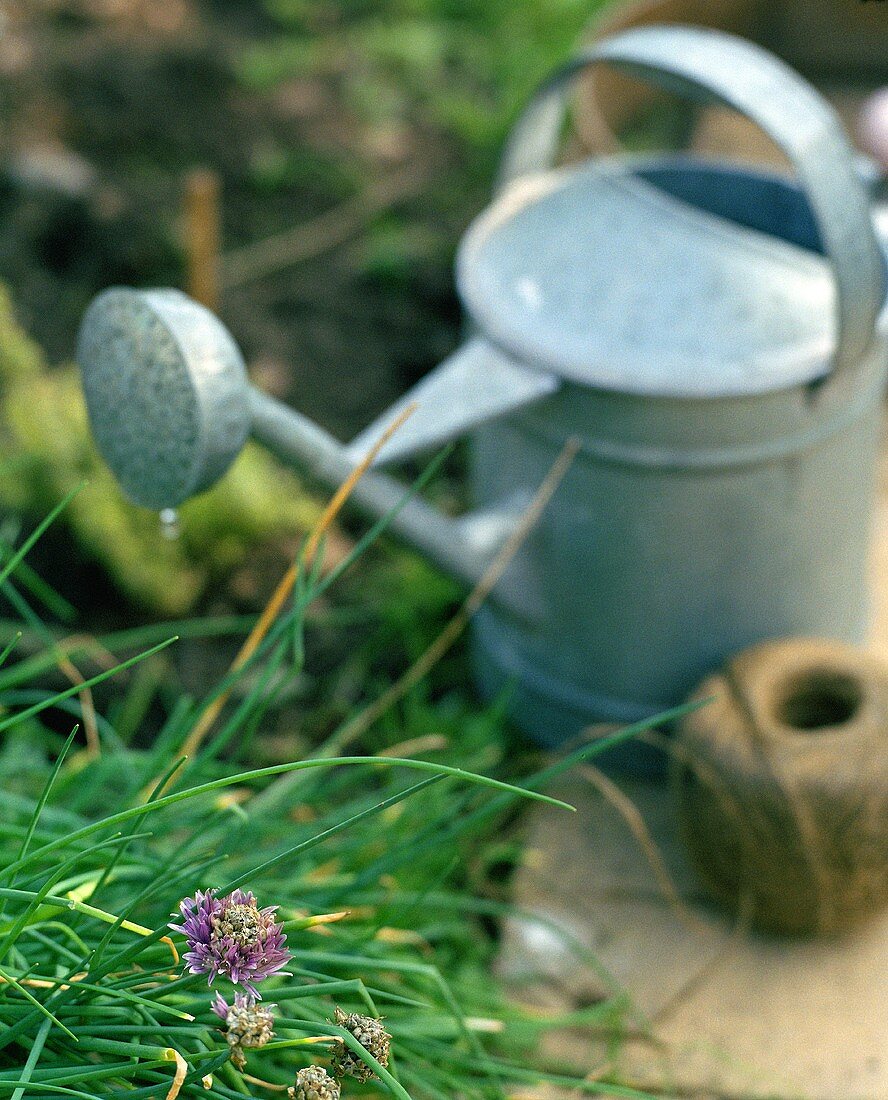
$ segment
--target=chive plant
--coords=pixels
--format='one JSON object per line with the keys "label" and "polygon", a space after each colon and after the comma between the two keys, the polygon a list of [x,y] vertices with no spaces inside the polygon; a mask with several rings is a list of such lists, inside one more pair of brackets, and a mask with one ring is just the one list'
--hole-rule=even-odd
{"label": "chive plant", "polygon": [[[141,650],[58,692],[42,687],[63,646],[31,606],[50,590],[25,567],[24,557],[46,524],[0,565],[0,586],[23,622],[4,621],[0,660],[0,1094],[18,1100],[63,1097],[227,1097],[291,1095],[298,1100],[330,1100],[373,1091],[402,1099],[503,1096],[522,1084],[559,1081],[598,1095],[642,1096],[616,1083],[577,1080],[537,1060],[533,1045],[549,1022],[510,1005],[486,977],[487,955],[477,947],[478,917],[498,919],[507,907],[469,894],[454,868],[468,844],[476,849],[495,837],[497,823],[523,798],[556,802],[540,790],[570,759],[518,786],[474,772],[449,749],[432,760],[373,756],[327,757],[322,746],[307,758],[261,768],[238,766],[228,750],[260,725],[282,684],[302,666],[305,614],[328,581],[310,569],[300,576],[293,599],[246,666],[225,678],[203,700],[175,699],[153,743],[138,748],[123,727],[144,710],[126,694],[139,688],[138,671],[176,640],[134,631],[104,639],[103,651]],[[79,733],[79,697],[106,680],[122,694],[110,706],[120,723],[98,717],[99,751],[90,750]],[[191,761],[176,754],[205,709],[245,673],[248,684]],[[617,990],[612,997],[561,1022],[618,1032],[628,1008]],[[16,649],[21,630],[36,638],[41,647],[22,658]],[[206,633],[240,630],[239,621],[210,623]],[[86,640],[63,647],[68,658],[93,645]],[[200,633],[200,624],[184,623],[178,633]]]}

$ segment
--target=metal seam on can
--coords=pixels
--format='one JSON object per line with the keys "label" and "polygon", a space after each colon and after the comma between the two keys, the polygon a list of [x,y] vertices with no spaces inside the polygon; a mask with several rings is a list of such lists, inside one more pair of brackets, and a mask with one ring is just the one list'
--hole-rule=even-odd
{"label": "metal seam on can", "polygon": [[[808,432],[752,446],[691,451],[679,451],[663,448],[624,445],[600,440],[580,439],[579,453],[601,462],[629,467],[646,467],[652,469],[695,470],[713,470],[762,465],[815,448],[831,437],[850,427],[872,409],[883,386],[881,374],[875,385],[866,391],[854,402],[844,407],[839,415],[821,423]],[[545,428],[537,418],[527,416],[520,419],[521,430],[551,447],[561,446],[563,436]]]}

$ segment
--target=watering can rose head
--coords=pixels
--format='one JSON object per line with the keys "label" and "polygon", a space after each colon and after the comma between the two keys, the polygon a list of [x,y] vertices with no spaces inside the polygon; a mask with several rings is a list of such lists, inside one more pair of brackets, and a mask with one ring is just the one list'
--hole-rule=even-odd
{"label": "watering can rose head", "polygon": [[85,314],[78,340],[78,358],[93,435],[99,448],[127,495],[135,502],[156,509],[172,508],[209,487],[226,471],[246,441],[249,425],[246,370],[239,350],[224,326],[212,313],[176,290],[138,291],[114,287],[98,296]]}

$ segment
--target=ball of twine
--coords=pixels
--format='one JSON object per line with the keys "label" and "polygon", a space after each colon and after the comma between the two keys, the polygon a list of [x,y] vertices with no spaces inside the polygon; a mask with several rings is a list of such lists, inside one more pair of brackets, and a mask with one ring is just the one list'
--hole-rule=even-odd
{"label": "ball of twine", "polygon": [[888,669],[873,656],[841,643],[795,639],[762,644],[743,652],[696,690],[692,698],[714,700],[682,720],[675,745],[673,775],[681,824],[696,871],[713,894],[734,911],[747,914],[759,930],[800,935],[839,933],[888,903]]}

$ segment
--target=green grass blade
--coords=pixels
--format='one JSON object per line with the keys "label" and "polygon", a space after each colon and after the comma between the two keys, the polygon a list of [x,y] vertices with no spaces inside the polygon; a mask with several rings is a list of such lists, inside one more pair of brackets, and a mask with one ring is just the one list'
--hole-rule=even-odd
{"label": "green grass blade", "polygon": [[272,869],[360,822],[384,811],[440,781],[444,777],[436,775],[413,785],[409,788],[359,813],[353,815],[331,827],[269,859],[227,883],[220,889],[220,893],[225,894],[241,886],[248,881],[255,881],[264,873]]}
{"label": "green grass blade", "polygon": [[72,730],[56,760],[54,767],[43,788],[30,821],[17,858],[22,861],[26,854],[31,840],[50,793],[79,728],[76,724]]}
{"label": "green grass blade", "polygon": [[0,969],[0,979],[18,992],[27,1000],[52,1024],[57,1026],[75,1042],[78,1042],[77,1035],[58,1020],[56,1016],[28,991],[17,979]]}
{"label": "green grass blade", "polygon": [[75,496],[86,486],[87,482],[83,481],[63,498],[38,525],[31,534],[0,570],[0,586],[6,581],[33,547]]}
{"label": "green grass blade", "polygon": [[[302,760],[243,772],[211,781],[180,792],[175,792],[144,806],[132,807],[85,826],[32,852],[31,858],[42,857],[68,843],[85,839],[106,828],[114,827],[146,812],[153,812],[184,801],[234,785],[238,785],[295,771],[346,766],[380,767],[403,767],[460,779],[466,782],[573,811],[573,807],[562,801],[525,788],[469,772],[464,769],[415,759],[367,756]],[[14,874],[22,864],[17,861],[0,870],[0,882]]]}
{"label": "green grass blade", "polygon": [[173,637],[117,665],[113,668],[75,685],[43,701],[0,721],[0,732],[5,730],[69,698],[110,678],[172,645],[178,639]]}
{"label": "green grass blade", "polygon": [[24,1096],[25,1088],[30,1081],[44,1048],[46,1039],[53,1022],[51,1018],[46,1018],[38,1031],[22,1071],[21,1080],[21,1086],[14,1091],[10,1100],[20,1100]]}

